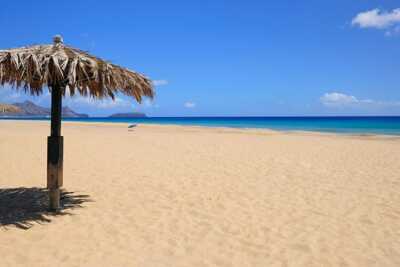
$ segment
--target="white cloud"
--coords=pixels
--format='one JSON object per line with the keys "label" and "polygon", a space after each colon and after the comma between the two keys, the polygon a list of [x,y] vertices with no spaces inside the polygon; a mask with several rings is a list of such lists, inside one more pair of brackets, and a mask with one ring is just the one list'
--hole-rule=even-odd
{"label": "white cloud", "polygon": [[196,103],[189,101],[184,103],[184,107],[189,108],[195,108],[196,107]]}
{"label": "white cloud", "polygon": [[323,104],[327,106],[331,106],[346,105],[353,104],[358,102],[358,100],[357,98],[353,96],[335,92],[331,93],[327,93],[323,95],[320,99]]}
{"label": "white cloud", "polygon": [[166,80],[153,80],[152,82],[154,86],[163,86],[168,84],[168,81]]}
{"label": "white cloud", "polygon": [[388,12],[382,11],[379,9],[373,9],[368,11],[362,12],[358,14],[353,18],[352,23],[353,26],[358,26],[361,28],[369,28],[386,29],[390,27],[394,26],[400,23],[400,7]]}
{"label": "white cloud", "polygon": [[390,102],[386,101],[380,101],[368,99],[360,99],[354,96],[336,92],[330,92],[332,93],[327,93],[322,96],[320,100],[322,104],[328,107],[337,107],[335,108],[342,107],[400,107],[400,101],[394,101]]}

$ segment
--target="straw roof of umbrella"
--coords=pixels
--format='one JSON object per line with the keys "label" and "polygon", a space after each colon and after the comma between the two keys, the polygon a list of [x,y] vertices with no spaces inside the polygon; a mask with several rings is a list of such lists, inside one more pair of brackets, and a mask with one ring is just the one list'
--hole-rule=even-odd
{"label": "straw roof of umbrella", "polygon": [[[54,44],[44,45],[38,45],[6,50],[0,50],[0,85],[10,84],[17,88],[21,88],[33,95],[38,95],[42,93],[44,87],[50,88],[55,85],[65,88],[68,87],[71,96],[77,93],[84,96],[89,96],[100,99],[106,97],[110,97],[114,99],[116,93],[122,93],[126,95],[134,97],[140,103],[143,96],[154,97],[154,92],[151,80],[140,74],[130,70],[113,64],[91,55],[84,51],[63,44],[62,36],[54,36]],[[67,92],[64,88],[63,96]]]}

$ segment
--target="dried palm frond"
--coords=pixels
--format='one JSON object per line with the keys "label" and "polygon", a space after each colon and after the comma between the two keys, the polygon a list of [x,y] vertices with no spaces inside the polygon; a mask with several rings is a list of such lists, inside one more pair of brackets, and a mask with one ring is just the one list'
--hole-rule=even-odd
{"label": "dried palm frond", "polygon": [[63,93],[65,96],[65,88],[68,88],[71,95],[73,95],[77,92],[82,95],[97,98],[110,97],[114,99],[115,94],[119,92],[129,96],[133,96],[140,103],[143,95],[152,98],[154,94],[153,86],[151,80],[140,74],[122,67],[113,64],[91,55],[81,50],[64,45],[61,36],[55,36],[53,45],[38,45],[6,50],[0,50],[0,85],[9,84],[17,88],[22,88],[33,95],[37,95],[41,94],[46,86],[50,89],[56,85],[64,88]]}

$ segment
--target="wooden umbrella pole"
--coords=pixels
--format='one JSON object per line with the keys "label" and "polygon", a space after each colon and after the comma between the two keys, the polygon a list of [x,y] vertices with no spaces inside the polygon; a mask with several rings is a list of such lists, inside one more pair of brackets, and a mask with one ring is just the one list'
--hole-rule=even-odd
{"label": "wooden umbrella pole", "polygon": [[65,88],[58,84],[52,86],[51,97],[52,95],[51,104],[51,134],[48,138],[47,165],[47,187],[49,191],[49,210],[56,211],[60,206],[60,188],[63,184],[63,138],[61,135],[62,102],[62,92]]}

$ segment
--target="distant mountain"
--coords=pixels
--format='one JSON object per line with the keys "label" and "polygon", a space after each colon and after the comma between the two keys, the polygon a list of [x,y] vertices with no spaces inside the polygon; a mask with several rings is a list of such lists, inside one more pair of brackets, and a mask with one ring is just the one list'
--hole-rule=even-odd
{"label": "distant mountain", "polygon": [[[50,116],[51,112],[50,108],[47,108],[39,106],[30,101],[26,101],[21,103],[7,104],[0,104],[0,116],[23,117],[23,116],[28,117],[34,116],[37,117],[43,117]],[[62,117],[88,117],[88,114],[83,114],[77,113],[68,107],[62,107]]]}
{"label": "distant mountain", "polygon": [[78,113],[74,111],[67,106],[66,106],[62,108],[62,116],[65,117],[80,117],[85,118],[89,117],[89,115],[80,113]]}
{"label": "distant mountain", "polygon": [[26,116],[45,116],[50,115],[50,109],[39,106],[30,101],[26,101],[21,103],[17,103],[11,104],[19,108],[22,112],[15,115]]}
{"label": "distant mountain", "polygon": [[142,118],[147,117],[146,114],[138,112],[133,112],[131,113],[119,113],[113,114],[108,117],[112,118]]}

